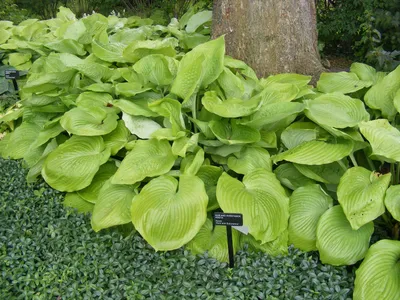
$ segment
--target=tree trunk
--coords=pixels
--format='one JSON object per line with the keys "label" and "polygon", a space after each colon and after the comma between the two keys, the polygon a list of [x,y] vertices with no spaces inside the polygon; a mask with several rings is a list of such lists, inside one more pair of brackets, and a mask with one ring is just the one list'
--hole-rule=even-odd
{"label": "tree trunk", "polygon": [[321,63],[317,45],[316,16],[315,0],[214,0],[212,33],[213,39],[225,33],[226,45],[226,53],[233,57],[244,61],[252,67],[261,78],[268,75],[282,73],[297,73],[318,76],[324,69]]}

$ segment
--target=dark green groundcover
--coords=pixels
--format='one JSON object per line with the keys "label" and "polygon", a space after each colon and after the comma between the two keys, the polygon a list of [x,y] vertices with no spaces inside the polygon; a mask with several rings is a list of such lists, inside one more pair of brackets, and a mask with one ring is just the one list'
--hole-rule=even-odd
{"label": "dark green groundcover", "polygon": [[351,297],[354,275],[344,267],[336,268],[320,264],[316,255],[306,254],[292,248],[289,249],[289,256],[274,258],[261,253],[250,253],[242,250],[236,257],[236,266],[233,270],[206,255],[195,257],[186,251],[181,250],[165,253],[161,252],[157,253],[136,233],[130,233],[129,228],[110,230],[95,234],[91,229],[89,217],[65,209],[62,205],[63,194],[50,188],[43,182],[32,185],[27,185],[24,177],[26,173],[19,162],[0,159],[0,299],[182,299],[346,299]]}

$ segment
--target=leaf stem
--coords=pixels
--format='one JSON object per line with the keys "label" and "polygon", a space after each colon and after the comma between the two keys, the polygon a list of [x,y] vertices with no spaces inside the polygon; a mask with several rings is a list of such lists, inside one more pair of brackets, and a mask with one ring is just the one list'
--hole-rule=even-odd
{"label": "leaf stem", "polygon": [[371,171],[375,171],[376,170],[375,168],[375,164],[374,166],[373,162],[367,154],[365,149],[364,148],[364,153],[369,166],[371,170]]}
{"label": "leaf stem", "polygon": [[340,160],[337,161],[338,163],[345,172],[347,171],[347,168],[344,163]]}
{"label": "leaf stem", "polygon": [[391,179],[391,184],[394,185],[396,180],[395,165],[395,163],[390,163],[390,167]]}
{"label": "leaf stem", "polygon": [[353,166],[357,167],[358,165],[356,160],[354,156],[354,155],[353,151],[349,156],[352,162]]}
{"label": "leaf stem", "polygon": [[395,180],[395,184],[399,184],[400,182],[400,163],[397,163],[396,176]]}

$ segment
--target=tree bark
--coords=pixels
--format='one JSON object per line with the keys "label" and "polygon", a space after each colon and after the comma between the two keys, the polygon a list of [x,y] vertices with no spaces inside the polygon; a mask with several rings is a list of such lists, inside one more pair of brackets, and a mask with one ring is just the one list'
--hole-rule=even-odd
{"label": "tree bark", "polygon": [[225,33],[226,45],[226,53],[233,57],[244,61],[252,67],[261,78],[268,75],[282,73],[297,73],[318,76],[324,69],[321,63],[317,45],[316,14],[315,0],[214,0],[212,33],[213,39]]}

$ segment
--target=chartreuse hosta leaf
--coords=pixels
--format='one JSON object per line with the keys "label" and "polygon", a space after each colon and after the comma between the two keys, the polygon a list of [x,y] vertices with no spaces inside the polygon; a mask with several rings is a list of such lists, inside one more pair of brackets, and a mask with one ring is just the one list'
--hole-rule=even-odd
{"label": "chartreuse hosta leaf", "polygon": [[157,116],[159,115],[148,108],[148,103],[152,102],[147,99],[133,100],[119,99],[117,100],[112,101],[112,104],[117,107],[123,112],[133,116],[158,117]]}
{"label": "chartreuse hosta leaf", "polygon": [[176,100],[168,98],[162,98],[164,99],[157,100],[149,104],[148,107],[154,112],[168,119],[171,125],[172,130],[174,134],[175,134],[182,130],[185,130],[185,126],[181,111],[181,103]]}
{"label": "chartreuse hosta leaf", "polygon": [[282,74],[272,75],[267,78],[266,79],[264,83],[268,85],[274,83],[287,83],[292,84],[298,87],[302,87],[306,86],[310,82],[312,77],[310,76],[298,74],[290,73],[286,73]]}
{"label": "chartreuse hosta leaf", "polygon": [[46,146],[39,160],[32,166],[30,168],[26,177],[28,183],[32,183],[36,181],[37,177],[40,175],[45,161],[48,155],[58,147],[58,143],[57,143],[56,139],[52,139]]}
{"label": "chartreuse hosta leaf", "polygon": [[[310,165],[294,164],[295,168],[302,174],[307,177],[316,181],[331,184],[339,184],[340,179],[345,172],[341,166],[338,162],[333,162],[333,163],[321,165]],[[342,163],[345,164],[345,162]]]}
{"label": "chartreuse hosta leaf", "polygon": [[110,177],[114,175],[117,170],[117,167],[113,161],[111,161],[102,165],[97,172],[89,186],[77,192],[77,194],[85,200],[92,203],[96,203],[97,202],[100,190],[102,188],[106,181],[110,179]]}
{"label": "chartreuse hosta leaf", "polygon": [[24,122],[13,132],[5,135],[5,136],[0,142],[0,154],[3,158],[20,159],[24,157],[27,153],[36,139],[38,135],[41,127],[33,123]]}
{"label": "chartreuse hosta leaf", "polygon": [[144,186],[139,194],[134,197],[131,209],[132,217],[132,221],[135,227],[139,232],[154,249],[163,251],[177,249],[192,240],[199,231],[205,222],[207,217],[207,209],[208,197],[201,179],[192,175],[181,175],[179,181],[173,177],[164,175],[154,179]]}
{"label": "chartreuse hosta leaf", "polygon": [[42,176],[51,187],[60,191],[66,191],[70,192],[80,190],[90,185],[100,166],[107,162],[110,155],[110,149],[105,147],[102,137],[91,137],[73,136],[48,155],[45,161],[42,172]]}
{"label": "chartreuse hosta leaf", "polygon": [[171,87],[171,93],[175,94],[184,99],[189,99],[190,96],[195,93],[197,89],[205,87],[218,78],[224,68],[223,63],[224,63],[225,45],[223,36],[222,36],[214,40],[207,42],[196,47],[185,55],[180,62],[177,75]]}
{"label": "chartreuse hosta leaf", "polygon": [[250,234],[252,234],[254,238],[262,243],[269,242],[275,239],[286,229],[289,215],[289,201],[283,188],[272,172],[262,169],[257,169],[245,175],[242,182],[224,173],[219,177],[217,188],[217,199],[219,204],[223,211],[234,213],[242,213],[244,225],[248,226]]}
{"label": "chartreuse hosta leaf", "polygon": [[395,219],[400,222],[400,185],[395,185],[391,186],[387,189],[385,198],[384,202],[387,209],[393,217]]}
{"label": "chartreuse hosta leaf", "polygon": [[173,58],[164,55],[158,54],[146,56],[137,62],[133,67],[136,72],[141,75],[150,82],[159,86],[163,86],[171,84],[176,75],[178,66],[178,61]]}
{"label": "chartreuse hosta leaf", "polygon": [[315,184],[301,187],[295,190],[290,197],[289,210],[290,214],[288,231],[289,229],[289,244],[293,244],[295,247],[305,251],[310,251],[317,250],[316,245],[316,236],[317,224],[321,215],[333,205],[333,201],[331,197],[325,193],[319,185],[313,185]]}
{"label": "chartreuse hosta leaf", "polygon": [[172,150],[173,154],[178,156],[185,157],[187,151],[193,151],[193,149],[197,146],[199,134],[193,134],[190,138],[185,136],[177,139],[173,142],[172,146]]}
{"label": "chartreuse hosta leaf", "polygon": [[107,148],[110,148],[111,152],[111,155],[116,155],[120,149],[121,150],[128,142],[128,138],[129,140],[130,133],[123,120],[119,120],[116,129],[110,133],[103,136],[104,143]]}
{"label": "chartreuse hosta leaf", "polygon": [[365,103],[372,109],[377,109],[381,111],[383,116],[391,121],[392,121],[397,112],[393,102],[395,94],[400,88],[400,65],[397,68],[386,76],[376,84],[369,89],[364,98]]}
{"label": "chartreuse hosta leaf", "polygon": [[[232,72],[230,69],[225,67],[223,72],[222,72],[218,78],[218,83],[224,91],[224,94],[227,99],[234,98],[239,99],[237,98],[242,98],[245,92],[245,88],[244,84],[240,78],[234,74]],[[226,64],[226,57],[224,63]]]}
{"label": "chartreuse hosta leaf", "polygon": [[228,158],[228,167],[234,171],[239,174],[247,174],[258,168],[263,168],[269,171],[272,171],[272,163],[268,151],[260,147],[243,147],[241,151],[236,153],[232,156]]}
{"label": "chartreuse hosta leaf", "polygon": [[313,141],[305,142],[289,150],[279,154],[272,157],[274,163],[284,160],[300,164],[311,165],[317,165],[328,164],[340,160],[345,157],[349,155],[352,151],[353,147],[353,142],[350,140],[338,139],[336,143],[331,142],[329,143],[322,141]]}
{"label": "chartreuse hosta leaf", "polygon": [[362,63],[358,63],[356,62],[351,65],[350,69],[351,73],[353,73],[357,75],[360,80],[365,81],[369,81],[375,84],[377,80],[377,74],[376,70],[372,67],[368,65]]}
{"label": "chartreuse hosta leaf", "polygon": [[131,133],[142,139],[149,139],[153,133],[157,131],[159,129],[163,127],[150,118],[149,118],[142,116],[136,116],[130,115],[126,113],[123,113],[122,118],[123,121],[125,125],[129,130]]}
{"label": "chartreuse hosta leaf", "polygon": [[67,131],[72,134],[83,136],[98,136],[110,133],[116,128],[118,124],[117,120],[118,116],[113,109],[105,107],[101,107],[83,108],[78,107],[70,110],[63,115],[60,121],[61,126]]}
{"label": "chartreuse hosta leaf", "polygon": [[269,242],[265,243],[261,243],[254,238],[250,235],[241,235],[241,247],[245,244],[247,244],[251,250],[258,252],[263,252],[273,256],[283,255],[284,256],[288,254],[288,231],[286,228],[277,238]]}
{"label": "chartreuse hosta leaf", "polygon": [[134,185],[128,185],[112,184],[110,179],[103,183],[101,188],[98,192],[98,197],[95,203],[92,215],[91,223],[93,230],[97,232],[102,229],[118,225],[126,224],[131,222],[131,215],[130,211],[132,203],[133,197],[137,194],[135,190],[138,187]]}
{"label": "chartreuse hosta leaf", "polygon": [[319,139],[329,135],[322,128],[311,122],[295,122],[290,125],[282,132],[281,137],[282,142],[286,148],[290,149],[295,147],[305,142]]}
{"label": "chartreuse hosta leaf", "polygon": [[209,126],[214,135],[218,138],[217,139],[225,144],[233,145],[234,144],[239,144],[254,143],[260,141],[261,137],[259,131],[251,127],[239,124],[233,119],[230,123],[227,119],[222,121],[213,121],[209,122]]}
{"label": "chartreuse hosta leaf", "polygon": [[98,41],[94,40],[93,40],[91,46],[92,44],[92,50],[93,54],[102,60],[109,62],[118,62],[123,63],[127,61],[123,58],[123,51],[125,47],[125,45],[118,43],[104,44]]}
{"label": "chartreuse hosta leaf", "polygon": [[374,226],[372,222],[366,224],[357,230],[353,230],[340,205],[336,205],[325,212],[320,218],[318,222],[316,235],[317,239],[316,246],[319,252],[322,263],[334,265],[351,265],[364,258],[365,255],[369,247],[370,238],[374,230]]}
{"label": "chartreuse hosta leaf", "polygon": [[167,140],[161,140],[152,139],[148,140],[137,140],[132,150],[126,155],[112,180],[112,184],[133,184],[142,180],[147,177],[152,177],[164,174],[170,170],[174,164],[176,157],[172,152],[170,144]]}
{"label": "chartreuse hosta leaf", "polygon": [[400,112],[400,88],[399,88],[396,93],[394,97],[394,105],[397,111]]}
{"label": "chartreuse hosta leaf", "polygon": [[137,95],[145,92],[151,90],[151,87],[147,86],[143,86],[142,83],[136,82],[124,82],[122,83],[117,83],[115,86],[115,93],[120,96],[127,97],[133,97]]}
{"label": "chartreuse hosta leaf", "polygon": [[384,199],[386,191],[390,183],[391,178],[391,174],[382,175],[368,170],[362,167],[354,167],[347,170],[340,180],[337,192],[338,200],[342,207],[345,214],[353,229],[356,230],[368,222],[372,221],[385,212]]}
{"label": "chartreuse hosta leaf", "polygon": [[353,298],[355,300],[393,299],[400,299],[400,241],[390,240],[381,240],[371,246],[359,268],[356,270],[356,274]]}
{"label": "chartreuse hosta leaf", "polygon": [[365,109],[363,102],[361,100],[352,98],[339,93],[333,93],[331,94],[326,94],[318,97],[312,100],[305,100],[303,101],[306,107],[305,112],[308,118],[319,124],[331,127],[338,128],[353,127],[362,121],[369,121],[369,115]]}
{"label": "chartreuse hosta leaf", "polygon": [[196,176],[200,178],[204,183],[207,194],[209,199],[207,211],[211,211],[216,209],[219,208],[219,205],[216,198],[216,191],[217,183],[219,178],[223,172],[222,168],[220,167],[213,166],[209,165],[202,165],[196,174]]}
{"label": "chartreuse hosta leaf", "polygon": [[195,175],[199,170],[203,164],[204,162],[204,150],[200,147],[195,154],[191,154],[185,157],[181,162],[181,167],[180,169],[182,174],[193,175]]}
{"label": "chartreuse hosta leaf", "polygon": [[341,72],[336,73],[322,73],[318,82],[317,87],[319,91],[326,93],[336,92],[346,94],[354,92],[362,89],[366,87],[370,87],[373,83],[372,81],[367,81],[361,80],[355,73]]}
{"label": "chartreuse hosta leaf", "polygon": [[294,164],[290,163],[286,163],[278,166],[274,171],[275,174],[277,178],[281,183],[283,185],[292,190],[294,190],[300,187],[316,183],[312,179],[308,178],[298,171]]}
{"label": "chartreuse hosta leaf", "polygon": [[379,119],[371,121],[359,123],[359,127],[361,132],[371,145],[373,151],[372,155],[375,155],[386,161],[391,162],[400,161],[400,131],[394,127],[389,124],[388,120],[384,119]]}
{"label": "chartreuse hosta leaf", "polygon": [[176,55],[175,47],[179,46],[178,45],[178,41],[174,38],[165,38],[161,40],[138,40],[134,41],[124,49],[123,54],[124,59],[129,62],[133,63],[148,55],[155,54],[161,54],[172,57]]}
{"label": "chartreuse hosta leaf", "polygon": [[66,193],[63,203],[64,206],[73,208],[77,210],[78,212],[83,213],[92,212],[94,208],[94,204],[89,202],[85,200],[81,197],[75,192],[71,192],[73,193]]}
{"label": "chartreuse hosta leaf", "polygon": [[[229,258],[228,255],[228,248],[226,234],[226,226],[213,226],[213,221],[208,218],[197,234],[186,246],[193,254],[202,254],[207,251],[209,256],[223,262],[227,262]],[[239,249],[239,243],[240,233],[234,229],[232,232],[232,238],[234,253]]]}
{"label": "chartreuse hosta leaf", "polygon": [[207,110],[213,113],[222,117],[229,118],[234,118],[251,115],[257,110],[260,105],[260,99],[255,98],[245,101],[241,99],[235,98],[229,98],[223,101],[217,95],[216,91],[207,91],[202,99],[202,103]]}

